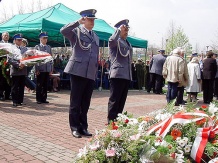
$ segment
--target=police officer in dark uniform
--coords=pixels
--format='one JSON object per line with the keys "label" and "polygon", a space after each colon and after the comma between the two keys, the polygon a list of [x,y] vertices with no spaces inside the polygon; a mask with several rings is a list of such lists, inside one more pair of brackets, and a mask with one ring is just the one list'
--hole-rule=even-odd
{"label": "police officer in dark uniform", "polygon": [[[35,66],[36,78],[37,79],[36,83],[36,98],[37,104],[45,103],[49,103],[47,100],[47,94],[48,86],[49,74],[53,73],[52,72],[53,67],[53,63],[51,62],[49,62],[41,65],[37,65]],[[51,55],[52,55],[51,48],[49,45],[47,45],[48,36],[46,32],[42,32],[39,34],[40,44],[35,46],[36,49],[42,51],[49,53]]]}
{"label": "police officer in dark uniform", "polygon": [[108,122],[113,121],[117,118],[118,113],[122,113],[124,107],[128,92],[129,85],[131,80],[132,80],[131,68],[132,58],[132,54],[133,52],[131,44],[129,43],[127,39],[129,28],[128,24],[129,20],[126,19],[119,22],[114,26],[117,28],[115,32],[109,39],[109,50],[111,61],[111,66],[109,75],[110,79],[110,96],[108,104]]}
{"label": "police officer in dark uniform", "polygon": [[8,61],[11,65],[10,72],[11,77],[12,75],[12,84],[11,88],[12,96],[13,106],[16,107],[23,104],[24,92],[25,81],[25,77],[27,74],[27,69],[25,65],[20,63],[20,61],[18,60],[22,59],[22,55],[24,54],[27,49],[26,47],[22,47],[21,45],[22,43],[22,39],[23,39],[21,34],[15,34],[13,37],[14,42],[15,46],[19,49],[21,54],[14,54],[14,56],[12,57],[8,57]]}
{"label": "police officer in dark uniform", "polygon": [[80,139],[82,135],[87,136],[92,136],[92,134],[88,132],[87,127],[88,129],[87,115],[95,82],[96,74],[98,66],[99,42],[99,38],[93,30],[96,10],[91,9],[80,12],[82,18],[75,22],[68,24],[61,28],[60,32],[67,38],[68,38],[71,44],[72,48],[72,55],[67,64],[64,71],[65,72],[70,74],[71,86],[70,104],[69,111],[69,119],[71,131],[73,136]]}
{"label": "police officer in dark uniform", "polygon": [[[4,77],[2,73],[2,68],[0,64],[0,99],[1,101],[6,100],[11,100],[10,94],[11,90],[11,88],[5,77]],[[8,43],[9,37],[9,33],[7,32],[3,32],[2,35],[2,41],[1,39],[0,43]],[[0,62],[5,59],[5,61],[7,57],[6,56],[2,57],[4,56],[0,57]]]}

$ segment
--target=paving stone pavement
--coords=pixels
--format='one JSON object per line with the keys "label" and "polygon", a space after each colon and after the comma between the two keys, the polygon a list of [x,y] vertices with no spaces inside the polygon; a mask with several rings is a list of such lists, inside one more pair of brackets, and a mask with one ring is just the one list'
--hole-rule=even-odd
{"label": "paving stone pavement", "polygon": [[[60,92],[48,94],[48,98],[49,104],[36,104],[35,99],[35,94],[25,92],[24,103],[27,105],[16,107],[12,107],[12,101],[0,101],[0,163],[43,163],[43,162],[48,163],[52,162],[55,163],[66,163],[74,161],[80,148],[82,148],[89,139],[87,138],[76,139],[71,135],[68,122],[68,116],[69,98],[70,90],[61,90]],[[161,95],[149,94],[142,91],[130,90],[127,99],[124,111],[131,113],[136,117],[164,107],[166,103],[165,95]],[[102,91],[94,91],[93,94],[90,109],[88,114],[89,130],[93,134],[97,128],[97,130],[104,128],[107,121],[107,107],[109,95],[109,91],[106,90]],[[201,100],[199,104],[202,104]]]}

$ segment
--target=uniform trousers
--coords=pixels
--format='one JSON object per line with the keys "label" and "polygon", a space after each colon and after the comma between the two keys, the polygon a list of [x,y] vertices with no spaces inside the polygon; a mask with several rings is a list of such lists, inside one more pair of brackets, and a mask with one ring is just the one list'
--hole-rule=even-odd
{"label": "uniform trousers", "polygon": [[71,92],[70,97],[69,117],[69,120],[71,131],[76,131],[85,129],[86,131],[88,127],[87,117],[87,114],[89,109],[91,98],[93,92],[95,81],[90,79],[74,75],[70,75]]}
{"label": "uniform trousers", "polygon": [[167,102],[169,103],[172,101],[170,100],[174,100],[177,96],[178,90],[178,82],[172,83],[174,82],[168,82],[168,89],[166,97],[167,98]]}
{"label": "uniform trousers", "polygon": [[118,114],[123,112],[123,111],[127,96],[130,82],[130,80],[123,79],[117,78],[111,78],[110,81],[110,96],[108,104],[108,122],[113,121],[116,119]]}
{"label": "uniform trousers", "polygon": [[25,79],[25,75],[22,75],[18,76],[12,76],[12,88],[11,86],[12,99],[13,103],[23,103],[24,93]]}
{"label": "uniform trousers", "polygon": [[213,89],[214,79],[203,79],[202,85],[203,87],[203,97],[204,103],[208,103],[212,102],[213,98]]}
{"label": "uniform trousers", "polygon": [[36,87],[36,101],[39,102],[45,102],[47,99],[48,82],[49,76],[49,72],[41,72],[39,73],[41,74],[37,75],[36,84],[37,82]]}

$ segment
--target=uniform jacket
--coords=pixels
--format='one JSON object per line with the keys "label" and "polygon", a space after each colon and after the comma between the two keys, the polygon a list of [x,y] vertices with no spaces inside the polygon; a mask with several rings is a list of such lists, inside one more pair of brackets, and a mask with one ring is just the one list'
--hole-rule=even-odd
{"label": "uniform jacket", "polygon": [[[12,58],[8,58],[8,61],[10,65],[11,63],[10,70],[10,75],[12,76],[16,76],[27,75],[27,68],[25,65],[21,70],[19,67],[20,61],[18,60],[16,60]],[[27,50],[27,48],[25,47],[20,47],[21,53],[22,56]]]}
{"label": "uniform jacket", "polygon": [[184,73],[184,61],[178,54],[174,54],[166,58],[166,60],[163,66],[163,70],[162,74],[163,76],[166,80],[166,81],[175,83],[179,81],[183,81],[182,80]]}
{"label": "uniform jacket", "polygon": [[150,73],[159,74],[157,75],[162,75],[163,65],[166,59],[166,57],[161,54],[156,54],[158,55],[154,55],[151,61],[150,67],[151,65],[150,72]]}
{"label": "uniform jacket", "polygon": [[[44,72],[52,72],[53,65],[52,61],[50,62],[48,62],[44,64],[36,65],[35,67],[35,71]],[[51,48],[49,45],[45,45],[45,46],[41,44],[37,45],[34,47],[38,50],[42,51],[47,52],[51,55],[52,55]]]}
{"label": "uniform jacket", "polygon": [[[109,49],[111,61],[111,64],[109,77],[112,78],[118,78],[123,79],[132,80],[132,74],[131,70],[132,56],[133,52],[131,44],[126,40],[126,41],[120,38],[120,31],[118,28],[113,35],[109,38]],[[127,52],[129,49],[129,55],[126,57],[122,56],[121,53],[124,55],[128,53]],[[120,46],[120,51],[119,49],[118,42]]]}
{"label": "uniform jacket", "polygon": [[217,64],[215,59],[211,58],[207,58],[203,60],[203,79],[214,79],[217,71]]}
{"label": "uniform jacket", "polygon": [[[69,60],[64,70],[64,72],[93,80],[97,79],[96,78],[96,73],[98,68],[98,64],[99,44],[99,38],[93,30],[91,36],[86,29],[82,26],[79,27],[79,21],[72,23],[66,25],[60,29],[60,32],[70,41],[72,48],[72,55]],[[82,46],[86,47],[90,46],[90,48],[83,48]]]}

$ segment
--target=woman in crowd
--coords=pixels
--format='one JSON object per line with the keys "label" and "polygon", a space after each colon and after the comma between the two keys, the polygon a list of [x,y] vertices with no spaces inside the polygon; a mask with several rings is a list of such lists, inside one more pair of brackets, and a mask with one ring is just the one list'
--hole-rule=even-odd
{"label": "woman in crowd", "polygon": [[198,57],[193,57],[190,62],[189,62],[187,66],[188,68],[189,79],[188,86],[187,85],[186,89],[188,96],[188,102],[196,102],[197,93],[201,91],[201,75],[199,63]]}

